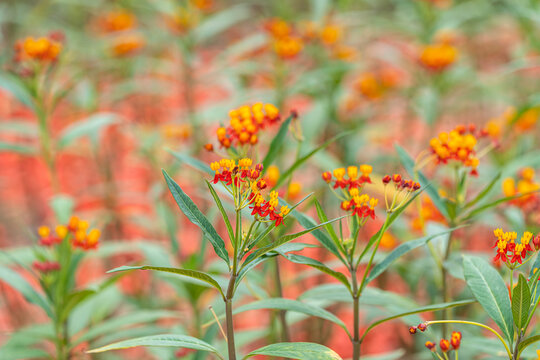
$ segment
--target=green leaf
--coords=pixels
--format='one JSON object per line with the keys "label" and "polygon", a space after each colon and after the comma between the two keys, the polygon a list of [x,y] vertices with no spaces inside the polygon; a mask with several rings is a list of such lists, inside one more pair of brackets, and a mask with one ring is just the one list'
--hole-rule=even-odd
{"label": "green leaf", "polygon": [[223,259],[229,266],[229,257],[225,248],[225,244],[223,240],[208,220],[200,211],[192,200],[170,176],[163,169],[163,173],[170,191],[179,207],[182,212],[187,216],[190,221],[199,227],[210,241],[217,255]]}
{"label": "green leaf", "polygon": [[317,269],[333,277],[339,281],[346,286],[351,293],[351,286],[346,276],[342,273],[333,270],[329,268],[324,264],[314,259],[300,255],[290,254],[285,256],[288,260],[295,263],[307,265]]}
{"label": "green leaf", "polygon": [[258,349],[249,353],[244,359],[246,359],[258,355],[263,355],[275,357],[280,357],[301,360],[343,360],[340,356],[332,350],[322,345],[313,343],[301,342],[292,342],[288,343],[278,343],[269,345]]}
{"label": "green leaf", "polygon": [[531,296],[529,286],[525,278],[522,274],[519,274],[519,278],[517,286],[513,289],[512,294],[512,310],[514,322],[518,331],[525,330],[524,328],[526,324],[528,319],[531,302]]}
{"label": "green leaf", "polygon": [[487,313],[495,322],[503,332],[510,343],[513,341],[514,331],[511,306],[507,287],[500,275],[497,271],[481,258],[473,258],[469,256],[463,256],[463,266],[464,274],[467,284],[473,293],[475,297]]}
{"label": "green leaf", "polygon": [[446,219],[449,219],[449,215],[448,210],[443,200],[439,195],[437,191],[434,187],[428,186],[429,182],[425,175],[420,171],[415,171],[415,162],[405,150],[399,145],[395,144],[394,146],[398,154],[401,163],[409,174],[411,176],[418,179],[418,181],[424,189],[426,187],[426,192],[429,196],[434,204],[440,212],[444,215]]}
{"label": "green leaf", "polygon": [[96,294],[96,291],[88,289],[77,291],[72,293],[68,296],[62,309],[61,318],[62,322],[68,318],[72,310],[78,305],[91,296]]}
{"label": "green leaf", "polygon": [[410,251],[419,247],[426,244],[433,239],[450,232],[455,229],[450,230],[444,231],[436,234],[427,236],[417,239],[406,242],[402,244],[396,248],[389,254],[379,263],[374,266],[370,272],[366,282],[365,283],[366,285],[377,277],[382,273],[389,267],[391,263],[397,259]]}
{"label": "green leaf", "polygon": [[[341,254],[338,248],[332,239],[326,235],[326,233],[321,230],[317,229],[317,230],[312,231],[312,235],[328,250],[333,254],[340,259],[341,262],[345,264],[346,261]],[[307,229],[316,226],[316,222],[310,217],[301,212],[297,211],[290,211],[293,215],[298,221],[303,228]]]}
{"label": "green leaf", "polygon": [[521,354],[523,350],[529,346],[539,341],[540,341],[540,335],[534,335],[521,342],[518,346],[518,358],[517,356],[518,360],[520,357],[519,355]]}
{"label": "green leaf", "polygon": [[94,114],[82,120],[75,122],[63,130],[57,142],[58,148],[63,148],[69,145],[81,137],[88,136],[92,139],[97,140],[98,133],[104,128],[120,121],[117,114],[103,112]]}
{"label": "green leaf", "polygon": [[465,215],[463,220],[466,221],[471,219],[487,210],[496,206],[502,203],[508,202],[515,199],[522,197],[528,194],[534,193],[540,191],[540,190],[535,190],[537,191],[533,191],[521,194],[517,194],[512,196],[504,197],[483,205],[481,205],[474,209]]}
{"label": "green leaf", "polygon": [[452,302],[434,304],[421,307],[396,314],[379,320],[369,325],[362,336],[361,340],[375,327],[381,324],[392,320],[410,315],[427,312],[439,311],[445,309],[471,304],[477,301],[470,299],[472,300],[464,300]]}
{"label": "green leaf", "polygon": [[205,342],[196,338],[186,335],[165,334],[161,335],[156,335],[143,337],[122,341],[101,347],[96,349],[90,350],[86,353],[98,353],[112,350],[116,350],[136,347],[141,346],[171,347],[182,348],[186,348],[210,352],[215,354],[222,358],[218,353],[217,349]]}
{"label": "green leaf", "polygon": [[220,198],[219,197],[211,184],[206,179],[206,183],[217,206],[219,210],[226,225],[230,241],[233,242],[235,238],[234,232],[231,224]]}
{"label": "green leaf", "polygon": [[238,314],[247,311],[265,309],[271,309],[291,311],[313,316],[327,320],[336,324],[342,328],[350,336],[349,332],[344,322],[333,314],[319,307],[296,300],[281,298],[272,298],[268,299],[265,299],[249,303],[238,307],[233,310],[233,314]]}
{"label": "green leaf", "polygon": [[352,133],[354,131],[347,131],[339,134],[333,137],[317,147],[304,156],[299,159],[289,168],[282,174],[274,187],[274,190],[278,188],[292,175],[294,171],[315,154],[321,150],[322,150],[337,140],[343,137]]}
{"label": "green leaf", "polygon": [[12,143],[1,141],[0,142],[0,152],[11,152],[15,153],[28,155],[32,155],[37,153],[37,151],[34,147],[26,145]]}
{"label": "green leaf", "polygon": [[87,331],[82,334],[82,336],[78,337],[73,345],[74,346],[83,342],[90,342],[94,341],[98,338],[119,332],[122,329],[135,325],[145,324],[166,318],[178,318],[179,314],[171,311],[159,310],[140,310],[138,311],[132,311],[123,315],[118,315],[97,324],[92,325]]}
{"label": "green leaf", "polygon": [[229,28],[238,23],[249,18],[251,14],[249,7],[242,5],[236,5],[238,6],[233,6],[212,15],[207,18],[193,30],[192,34],[194,42],[198,43],[206,41],[214,37],[219,35]]}
{"label": "green leaf", "polygon": [[168,152],[181,162],[186,164],[200,171],[208,174],[213,176],[215,173],[207,164],[186,154],[178,152],[173,151],[169,149],[167,149]]}
{"label": "green leaf", "polygon": [[11,269],[6,267],[0,266],[0,280],[6,283],[21,293],[25,298],[29,302],[39,306],[45,311],[50,318],[53,318],[54,315],[52,310],[51,305],[47,299],[43,295],[39,293],[20,275],[15,271]]}
{"label": "green leaf", "polygon": [[25,105],[33,110],[35,110],[34,102],[31,94],[20,79],[13,75],[9,73],[5,72],[0,72],[0,88],[4,89],[10,93],[18,100]]}
{"label": "green leaf", "polygon": [[224,298],[223,292],[218,282],[209,275],[203,272],[193,270],[174,268],[165,267],[145,266],[122,266],[108,271],[107,273],[111,273],[120,271],[137,270],[151,270],[172,273],[189,277],[202,281],[212,286],[218,290]]}
{"label": "green leaf", "polygon": [[288,129],[293,117],[291,114],[281,125],[279,130],[275,137],[273,138],[268,151],[262,163],[263,167],[265,172],[269,165],[271,165],[277,156],[279,151],[282,147],[284,143],[288,130]]}
{"label": "green leaf", "polygon": [[346,216],[342,216],[342,217],[334,219],[326,223],[323,223],[308,229],[295,233],[283,236],[268,245],[261,248],[249,255],[242,266],[243,267],[247,265],[251,262],[271,251],[286,243],[326,225],[327,223],[331,223]]}
{"label": "green leaf", "polygon": [[469,208],[475,205],[483,199],[492,189],[498,181],[503,173],[499,172],[490,182],[476,197],[466,204],[465,203],[464,208]]}

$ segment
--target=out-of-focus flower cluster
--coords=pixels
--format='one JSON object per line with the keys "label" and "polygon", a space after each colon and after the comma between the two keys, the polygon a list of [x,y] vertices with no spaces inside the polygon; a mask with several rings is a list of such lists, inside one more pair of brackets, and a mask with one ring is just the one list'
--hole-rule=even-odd
{"label": "out-of-focus flower cluster", "polygon": [[39,244],[43,246],[51,246],[59,244],[66,240],[71,242],[74,247],[84,249],[82,250],[96,249],[99,244],[99,239],[101,234],[99,229],[89,229],[89,223],[85,220],[80,220],[77,216],[72,216],[67,225],[60,225],[56,226],[54,232],[47,226],[42,226],[38,229],[39,239]]}

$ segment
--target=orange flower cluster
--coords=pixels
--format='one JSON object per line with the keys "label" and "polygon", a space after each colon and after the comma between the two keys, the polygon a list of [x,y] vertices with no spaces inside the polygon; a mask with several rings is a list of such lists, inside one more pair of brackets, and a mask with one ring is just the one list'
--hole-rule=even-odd
{"label": "orange flower cluster", "polygon": [[328,49],[332,57],[343,60],[350,60],[354,58],[357,52],[354,48],[343,43],[343,34],[344,32],[342,27],[338,25],[330,23],[321,26],[311,21],[300,23],[300,29],[301,35],[305,42],[311,42],[318,41]]}
{"label": "orange flower cluster", "polygon": [[112,11],[105,14],[99,19],[99,25],[101,29],[105,32],[109,33],[129,30],[135,28],[137,24],[137,20],[135,15],[125,10],[120,10],[116,11]]}
{"label": "orange flower cluster", "polygon": [[114,40],[112,48],[112,52],[117,56],[121,57],[130,55],[134,53],[140,49],[145,45],[145,39],[140,35],[134,33],[132,34],[127,34],[119,37]]}
{"label": "orange flower cluster", "polygon": [[[461,332],[452,331],[450,340],[445,339],[441,339],[439,343],[440,350],[444,353],[446,353],[453,349],[453,350],[457,351],[461,345],[462,336]],[[423,333],[427,328],[426,323],[422,323],[417,326],[413,326],[409,327],[409,334],[416,334],[419,329]],[[435,353],[437,352],[437,347],[435,343],[431,341],[425,342],[425,347],[431,351]],[[442,357],[437,354],[438,358],[442,359]],[[448,357],[445,355],[445,360]]]}
{"label": "orange flower cluster", "polygon": [[514,178],[505,178],[502,184],[502,188],[504,195],[508,197],[523,194],[523,195],[511,201],[511,203],[526,210],[533,210],[540,209],[540,198],[538,194],[540,190],[540,183],[535,181],[535,173],[534,169],[528,167],[521,170],[517,184]]}
{"label": "orange flower cluster", "polygon": [[375,218],[375,208],[378,203],[378,199],[369,197],[371,196],[361,193],[365,184],[371,182],[370,176],[372,169],[371,165],[364,164],[357,167],[352,165],[346,168],[336,168],[332,173],[329,171],[323,173],[321,178],[333,189],[342,189],[341,195],[336,193],[341,201],[341,208],[346,211],[350,211],[352,215],[356,215],[366,220],[368,217]]}
{"label": "orange flower cluster", "polygon": [[303,47],[303,41],[299,36],[295,35],[292,26],[283,20],[277,18],[273,18],[266,22],[265,27],[266,30],[272,38],[274,52],[282,59],[293,59],[300,53]]}
{"label": "orange flower cluster", "polygon": [[401,80],[401,74],[395,69],[388,67],[386,67],[374,72],[366,72],[360,75],[355,84],[355,90],[367,99],[370,100],[375,100],[379,99],[388,91],[397,86]]}
{"label": "orange flower cluster", "polygon": [[89,222],[82,220],[75,216],[72,216],[69,221],[68,225],[57,225],[53,234],[48,226],[42,226],[38,229],[39,239],[39,244],[43,246],[51,246],[62,243],[66,239],[70,240],[73,246],[81,248],[85,250],[96,249],[99,243],[100,231],[97,229],[92,229],[88,232],[89,226]]}
{"label": "orange flower cluster", "polygon": [[[513,268],[517,265],[516,262],[522,265],[522,261],[526,258],[528,254],[537,250],[540,245],[540,235],[533,239],[533,233],[526,231],[521,238],[520,243],[516,243],[517,236],[517,232],[504,232],[499,227],[493,232],[497,239],[494,244],[493,248],[497,248],[497,252],[493,262],[503,261],[509,268]],[[535,245],[534,249],[531,245]]]}
{"label": "orange flower cluster", "polygon": [[487,122],[484,129],[485,133],[494,139],[499,139],[504,134],[509,133],[509,130],[514,130],[517,134],[527,132],[535,128],[540,117],[540,107],[533,107],[526,110],[519,114],[514,107],[508,107],[502,114],[492,119]]}
{"label": "orange flower cluster", "polygon": [[256,103],[250,106],[248,105],[229,111],[229,126],[218,128],[216,132],[218,140],[223,148],[229,148],[232,146],[255,145],[258,141],[258,133],[259,131],[280,121],[280,115],[279,111],[274,105],[270,104]]}
{"label": "orange flower cluster", "polygon": [[456,61],[458,56],[458,52],[456,48],[449,44],[443,43],[437,44],[428,45],[423,48],[419,57],[420,63],[426,68],[432,71],[436,72],[440,72],[446,69]]}
{"label": "orange flower cluster", "polygon": [[463,125],[458,125],[456,128],[448,133],[444,132],[439,133],[438,137],[432,138],[430,141],[431,152],[435,155],[437,164],[441,163],[445,164],[452,160],[460,162],[465,166],[471,168],[471,175],[477,175],[477,168],[479,164],[479,160],[476,156],[476,147],[479,135],[475,135],[475,126],[471,125],[467,127]]}
{"label": "orange flower cluster", "polygon": [[235,205],[238,210],[248,206],[252,210],[251,215],[256,215],[260,221],[267,222],[275,221],[275,226],[282,224],[285,216],[291,211],[287,206],[279,206],[278,191],[272,191],[267,201],[261,192],[268,187],[262,176],[263,165],[259,164],[253,165],[252,159],[244,158],[237,161],[230,159],[224,159],[211,163],[211,168],[215,173],[214,179],[211,181],[215,184],[219,182],[230,188],[231,194],[238,194],[235,198]]}
{"label": "orange flower cluster", "polygon": [[62,44],[50,37],[43,37],[39,38],[27,37],[27,38],[16,43],[15,47],[16,55],[16,61],[21,61],[32,60],[44,62],[47,61],[55,61],[58,57],[62,49]]}
{"label": "orange flower cluster", "polygon": [[436,222],[446,224],[446,221],[444,217],[433,203],[431,199],[427,195],[422,198],[418,216],[413,219],[411,223],[411,227],[415,230],[419,231],[423,230],[424,226],[427,222]]}

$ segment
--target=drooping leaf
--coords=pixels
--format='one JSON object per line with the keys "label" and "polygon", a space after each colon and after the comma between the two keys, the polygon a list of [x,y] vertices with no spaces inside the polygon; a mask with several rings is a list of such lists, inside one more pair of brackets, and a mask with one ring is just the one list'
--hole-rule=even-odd
{"label": "drooping leaf", "polygon": [[20,275],[15,271],[11,269],[6,267],[0,266],[0,280],[6,283],[21,293],[25,298],[29,302],[39,306],[46,312],[49,317],[53,318],[53,313],[52,308],[50,303],[43,295],[39,293]]}
{"label": "drooping leaf", "polygon": [[293,116],[291,114],[281,125],[278,132],[274,138],[273,138],[268,150],[267,154],[263,160],[262,164],[264,168],[263,172],[271,165],[277,156],[279,151],[282,147],[285,141],[286,136],[288,132],[289,126],[292,120]]}
{"label": "drooping leaf", "polygon": [[339,281],[344,285],[345,285],[348,290],[351,291],[351,286],[346,276],[338,271],[335,271],[329,268],[324,264],[314,259],[300,255],[290,254],[285,257],[292,262],[300,264],[308,265],[333,277]]}
{"label": "drooping leaf", "polygon": [[504,282],[499,273],[485,261],[479,258],[473,258],[469,256],[463,256],[463,263],[464,275],[468,286],[471,290],[478,301],[482,306],[486,312],[496,323],[509,341],[512,342],[514,333],[512,311],[508,291]]}
{"label": "drooping leaf", "polygon": [[246,359],[258,355],[263,355],[275,357],[280,357],[301,360],[343,360],[340,356],[332,350],[322,345],[313,343],[301,342],[292,342],[288,343],[278,343],[269,345],[258,349],[249,353],[244,359]]}
{"label": "drooping leaf", "polygon": [[522,342],[518,345],[518,356],[517,358],[519,359],[522,352],[529,346],[535,343],[540,341],[540,335],[535,335],[528,338]]}
{"label": "drooping leaf", "polygon": [[157,335],[143,337],[122,341],[101,347],[96,349],[90,350],[86,353],[98,353],[112,350],[116,350],[136,347],[141,346],[148,346],[184,348],[192,349],[210,352],[215,354],[222,358],[218,353],[217,349],[211,345],[203,341],[193,337],[185,335],[167,334]]}
{"label": "drooping leaf", "polygon": [[531,303],[531,296],[529,286],[526,280],[522,274],[519,274],[519,278],[517,286],[513,289],[512,294],[512,310],[514,322],[518,331],[522,330],[527,322]]}
{"label": "drooping leaf", "polygon": [[139,270],[151,270],[164,272],[176,274],[193,278],[204,282],[210,285],[218,290],[224,298],[224,295],[220,285],[217,281],[208,274],[199,271],[193,270],[174,268],[165,267],[147,266],[122,266],[108,271],[107,273],[111,273],[120,271]]}
{"label": "drooping leaf", "polygon": [[210,241],[217,255],[223,259],[229,266],[229,256],[226,250],[224,241],[223,240],[209,221],[200,211],[192,200],[170,176],[163,170],[163,173],[169,188],[176,202],[183,213],[187,216],[190,221],[199,227]]}
{"label": "drooping leaf", "polygon": [[430,241],[438,237],[449,233],[455,229],[450,230],[444,231],[437,234],[421,237],[421,238],[405,242],[396,248],[389,254],[380,262],[375,265],[370,272],[366,282],[366,285],[377,277],[387,269],[395,260],[414,249],[426,244]]}
{"label": "drooping leaf", "polygon": [[76,140],[82,137],[87,136],[95,140],[97,135],[103,128],[119,122],[118,116],[113,113],[107,113],[103,112],[94,114],[82,120],[80,120],[72,124],[63,130],[57,142],[57,146],[60,148],[64,148],[72,143]]}
{"label": "drooping leaf", "polygon": [[202,172],[206,173],[210,175],[214,175],[214,171],[205,163],[184,153],[176,152],[169,149],[166,150],[171,154],[178,160],[181,162],[186,164]]}

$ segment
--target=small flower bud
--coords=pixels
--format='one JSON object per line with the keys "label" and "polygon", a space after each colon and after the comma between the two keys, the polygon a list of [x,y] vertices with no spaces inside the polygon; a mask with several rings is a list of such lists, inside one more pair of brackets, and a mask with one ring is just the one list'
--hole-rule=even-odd
{"label": "small flower bud", "polygon": [[436,344],[430,341],[428,341],[425,343],[425,347],[432,351],[436,351]]}
{"label": "small flower bud", "polygon": [[413,326],[409,327],[409,333],[411,334],[415,334],[417,332],[417,328]]}
{"label": "small flower bud", "polygon": [[427,325],[424,323],[422,323],[417,326],[417,327],[420,331],[424,332],[427,328]]}
{"label": "small flower bud", "polygon": [[400,184],[402,180],[402,178],[400,174],[394,174],[392,178],[393,182],[397,184]]}
{"label": "small flower bud", "polygon": [[455,332],[455,330],[452,334],[450,342],[452,346],[455,350],[459,349],[460,344],[462,336],[460,332]]}
{"label": "small flower bud", "polygon": [[327,183],[330,183],[332,179],[332,175],[330,171],[327,171],[322,174],[322,176],[323,180]]}
{"label": "small flower bud", "polygon": [[208,152],[212,152],[214,149],[212,144],[210,143],[208,143],[204,145],[205,150],[210,151]]}
{"label": "small flower bud", "polygon": [[448,352],[450,349],[450,342],[446,339],[441,339],[439,344],[441,351],[446,352]]}
{"label": "small flower bud", "polygon": [[386,185],[391,181],[391,177],[388,175],[387,175],[383,177],[382,181],[384,185]]}
{"label": "small flower bud", "polygon": [[540,234],[538,235],[537,236],[533,238],[533,244],[535,248],[535,249],[537,252],[540,248]]}

